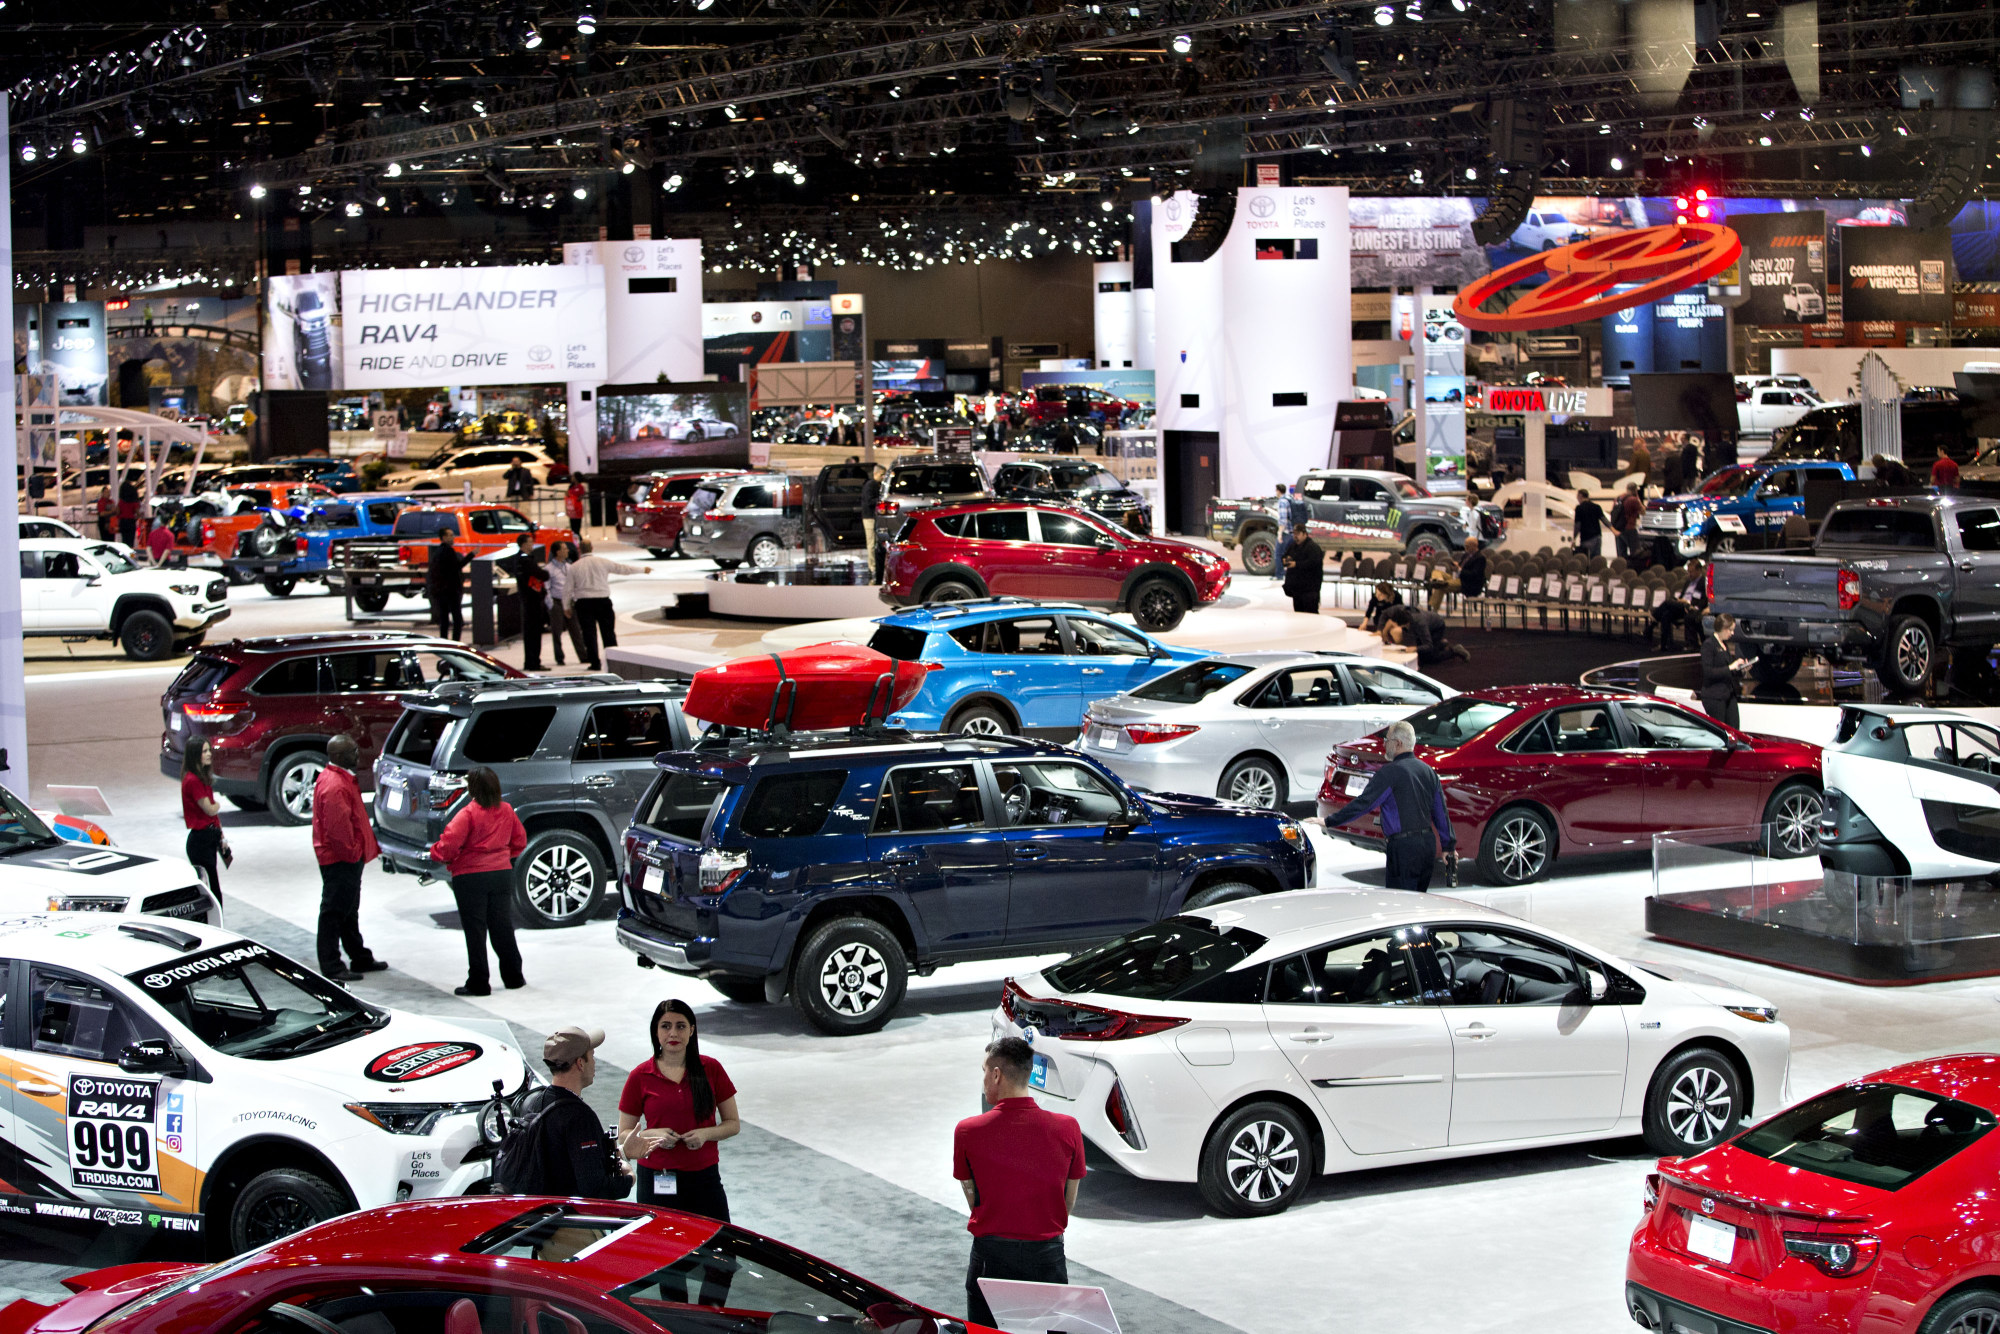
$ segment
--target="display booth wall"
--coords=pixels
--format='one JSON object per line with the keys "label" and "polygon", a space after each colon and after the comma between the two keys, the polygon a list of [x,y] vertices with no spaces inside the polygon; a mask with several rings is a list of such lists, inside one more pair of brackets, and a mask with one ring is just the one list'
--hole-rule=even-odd
{"label": "display booth wall", "polygon": [[1094,263],[1094,365],[1100,368],[1119,369],[1136,367],[1136,326],[1132,263],[1128,261]]}
{"label": "display booth wall", "polygon": [[1135,331],[1133,364],[1135,369],[1155,369],[1156,291],[1150,287],[1135,289],[1133,293]]}
{"label": "display booth wall", "polygon": [[1192,222],[1196,201],[1192,192],[1180,192],[1153,210],[1156,390],[1158,397],[1158,425],[1166,432],[1219,432],[1222,428],[1223,371],[1224,367],[1223,264],[1215,257],[1204,263],[1176,263],[1171,260],[1171,244],[1184,236]]}

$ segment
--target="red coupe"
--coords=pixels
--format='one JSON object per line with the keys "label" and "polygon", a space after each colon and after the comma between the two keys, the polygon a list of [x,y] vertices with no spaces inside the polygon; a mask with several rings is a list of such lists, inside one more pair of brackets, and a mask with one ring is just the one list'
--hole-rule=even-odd
{"label": "red coupe", "polygon": [[1662,1159],[1646,1186],[1646,1213],[1630,1241],[1625,1302],[1635,1321],[1649,1331],[1813,1331],[1817,1334],[1992,1334],[2000,1325],[2000,1139],[1990,1134],[2000,1117],[2000,1055],[1966,1054],[1914,1062],[1864,1077],[1787,1109],[1733,1139],[1689,1158]]}
{"label": "red coupe", "polygon": [[351,1334],[356,1330],[419,1334],[769,1334],[812,1329],[854,1330],[869,1334],[967,1334],[965,1323],[906,1302],[874,1284],[755,1233],[686,1214],[635,1204],[513,1196],[422,1201],[344,1215],[217,1265],[127,1264],[64,1280],[77,1295],[53,1307],[21,1299],[0,1311],[0,1334],[179,1334],[183,1331],[233,1330],[267,1334]]}
{"label": "red coupe", "polygon": [[[1821,805],[1820,750],[1808,743],[1736,731],[1692,710],[1654,696],[1565,686],[1491,688],[1449,698],[1407,718],[1416,731],[1416,755],[1438,772],[1461,852],[1478,852],[1479,873],[1488,883],[1512,885],[1539,879],[1565,853],[1645,849],[1654,834],[1701,828],[1775,825],[1774,842],[1781,855],[1802,856],[1814,850]],[[1322,819],[1338,811],[1385,760],[1380,733],[1337,747],[1330,757],[1316,806]],[[1371,815],[1328,832],[1371,847],[1383,846],[1379,816]]]}

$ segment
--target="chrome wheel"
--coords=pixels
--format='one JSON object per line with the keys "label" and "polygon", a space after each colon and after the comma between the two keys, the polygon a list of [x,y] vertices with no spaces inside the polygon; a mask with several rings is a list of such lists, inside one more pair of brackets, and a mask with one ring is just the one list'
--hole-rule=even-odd
{"label": "chrome wheel", "polygon": [[872,946],[861,942],[851,942],[837,947],[827,956],[820,970],[819,987],[826,1005],[837,1014],[849,1017],[861,1017],[881,1003],[887,991],[887,962]]}
{"label": "chrome wheel", "polygon": [[529,863],[526,875],[526,891],[530,906],[547,918],[564,922],[584,911],[596,898],[597,871],[590,857],[578,847],[554,842],[537,854]]}
{"label": "chrome wheel", "polygon": [[1006,734],[1000,719],[987,712],[977,712],[966,717],[957,729],[960,734],[968,735],[997,736]]}
{"label": "chrome wheel", "polygon": [[1502,824],[1495,839],[1493,858],[1506,881],[1515,883],[1531,880],[1541,873],[1548,860],[1548,835],[1541,822],[1531,816],[1521,815],[1508,818]]}
{"label": "chrome wheel", "polygon": [[1298,1178],[1301,1168],[1301,1152],[1297,1142],[1285,1126],[1275,1121],[1259,1120],[1243,1126],[1230,1142],[1225,1158],[1225,1175],[1231,1190],[1247,1202],[1258,1205],[1269,1204],[1285,1194]]}
{"label": "chrome wheel", "polygon": [[1278,783],[1276,775],[1262,765],[1248,764],[1238,769],[1229,777],[1222,794],[1223,799],[1241,805],[1262,809],[1273,809],[1278,803]]}
{"label": "chrome wheel", "polygon": [[1927,628],[1919,622],[1906,625],[1896,638],[1893,650],[1898,673],[1904,681],[1919,682],[1927,680],[1930,674],[1932,653],[1930,636]]}
{"label": "chrome wheel", "polygon": [[779,543],[773,539],[766,537],[753,542],[748,553],[749,564],[755,569],[766,570],[774,568],[778,565],[782,555],[782,549]]}
{"label": "chrome wheel", "polygon": [[288,763],[278,776],[275,795],[285,814],[301,824],[310,822],[314,803],[314,792],[317,780],[324,769],[324,762],[315,758]]}
{"label": "chrome wheel", "polygon": [[1679,1075],[1670,1087],[1666,1097],[1665,1118],[1671,1132],[1685,1143],[1696,1146],[1712,1145],[1733,1123],[1736,1111],[1735,1094],[1730,1082],[1719,1069],[1706,1064],[1693,1066]]}
{"label": "chrome wheel", "polygon": [[1787,855],[1802,856],[1812,852],[1817,844],[1817,830],[1822,812],[1823,802],[1820,795],[1804,788],[1784,794],[1773,813],[1770,823],[1774,825],[1774,835],[1779,846]]}
{"label": "chrome wheel", "polygon": [[1983,1310],[1975,1309],[1964,1312],[1945,1329],[1941,1334],[2000,1334],[2000,1311],[1989,1308]]}

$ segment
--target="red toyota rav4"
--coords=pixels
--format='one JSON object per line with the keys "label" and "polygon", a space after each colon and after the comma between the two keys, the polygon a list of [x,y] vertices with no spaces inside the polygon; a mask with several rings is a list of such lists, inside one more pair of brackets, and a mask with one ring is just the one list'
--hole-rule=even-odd
{"label": "red toyota rav4", "polygon": [[453,641],[408,633],[345,632],[243,640],[202,647],[162,696],[161,772],[178,781],[186,744],[205,740],[213,744],[214,790],[242,810],[269,810],[279,824],[296,825],[311,821],[313,787],[326,762],[325,746],[334,734],[349,734],[360,748],[359,781],[365,790],[372,782],[372,765],[387,735],[401,715],[401,695],[444,681],[522,676],[522,672]]}
{"label": "red toyota rav4", "polygon": [[1081,508],[1057,504],[1028,504],[985,501],[937,506],[910,515],[889,544],[881,598],[892,605],[958,601],[994,594],[1056,599],[1130,612],[1141,627],[1155,633],[1173,630],[1191,608],[1212,604],[1228,589],[1231,577],[1227,560],[1193,544],[1155,537],[1141,538]]}
{"label": "red toyota rav4", "polygon": [[618,508],[618,532],[623,540],[645,548],[656,558],[663,559],[679,554],[678,546],[688,501],[701,482],[741,470],[677,470],[651,473],[634,479]]}

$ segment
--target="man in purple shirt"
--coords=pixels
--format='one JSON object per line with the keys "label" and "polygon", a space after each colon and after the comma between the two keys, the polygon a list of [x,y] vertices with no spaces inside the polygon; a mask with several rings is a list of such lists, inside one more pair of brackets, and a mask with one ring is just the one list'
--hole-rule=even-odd
{"label": "man in purple shirt", "polygon": [[1383,744],[1390,760],[1373,774],[1364,790],[1345,806],[1325,818],[1326,828],[1334,829],[1378,808],[1387,847],[1386,884],[1388,888],[1426,892],[1433,872],[1439,843],[1447,854],[1455,856],[1455,833],[1447,815],[1442,789],[1434,772],[1414,755],[1414,728],[1402,720],[1388,727]]}

